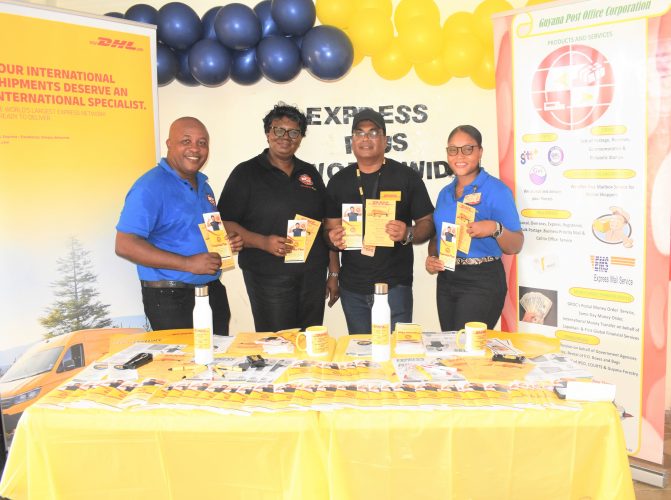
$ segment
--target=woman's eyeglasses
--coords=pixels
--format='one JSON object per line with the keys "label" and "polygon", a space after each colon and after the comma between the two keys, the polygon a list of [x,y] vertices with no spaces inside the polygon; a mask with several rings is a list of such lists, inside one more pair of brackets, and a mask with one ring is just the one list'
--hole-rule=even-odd
{"label": "woman's eyeglasses", "polygon": [[463,155],[467,156],[473,153],[474,149],[480,147],[476,145],[464,145],[460,147],[456,146],[450,146],[446,148],[447,154],[450,156],[454,156],[458,154],[460,150]]}
{"label": "woman's eyeglasses", "polygon": [[286,133],[290,139],[297,139],[301,135],[301,131],[298,129],[287,129],[280,127],[272,127],[273,134],[277,137],[284,137]]}

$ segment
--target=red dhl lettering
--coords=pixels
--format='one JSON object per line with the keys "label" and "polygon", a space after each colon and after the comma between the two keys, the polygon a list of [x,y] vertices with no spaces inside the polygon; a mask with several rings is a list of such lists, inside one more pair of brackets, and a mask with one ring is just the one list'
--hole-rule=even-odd
{"label": "red dhl lettering", "polygon": [[124,40],[107,38],[108,37],[98,37],[98,41],[97,45],[102,46],[107,46],[113,48],[117,48],[131,50],[138,50],[135,46],[133,41]]}

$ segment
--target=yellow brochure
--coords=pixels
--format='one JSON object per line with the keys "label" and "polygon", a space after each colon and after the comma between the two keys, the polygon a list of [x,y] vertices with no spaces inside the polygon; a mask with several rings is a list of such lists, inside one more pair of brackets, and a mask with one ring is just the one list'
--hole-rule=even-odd
{"label": "yellow brochure", "polygon": [[457,245],[458,244],[461,226],[443,221],[441,233],[439,258],[444,265],[446,270],[454,271],[456,266],[457,250],[458,250]]}
{"label": "yellow brochure", "polygon": [[363,235],[363,211],[362,204],[342,204],[342,225],[346,233],[346,250],[362,249]]}
{"label": "yellow brochure", "polygon": [[[461,202],[457,202],[457,208],[455,220],[455,223],[460,226],[465,226],[475,221],[476,208]],[[469,236],[464,228],[459,232],[458,246],[458,250],[464,253],[468,253],[470,248],[471,240],[470,234]]]}
{"label": "yellow brochure", "polygon": [[232,252],[226,232],[222,225],[215,231],[211,231],[206,223],[202,223],[198,225],[206,245],[208,252],[218,253],[222,257],[222,262],[220,267],[222,270],[235,268],[235,263],[232,257]]}
{"label": "yellow brochure", "polygon": [[364,241],[365,245],[385,247],[394,247],[394,242],[386,232],[386,227],[387,223],[395,219],[396,202],[392,200],[367,199],[366,202],[366,232],[364,236]]}
{"label": "yellow brochure", "polygon": [[319,235],[320,237],[319,229],[321,225],[321,222],[299,214],[295,214],[295,219],[304,220],[307,222],[306,234],[305,255],[306,261],[315,240]]}
{"label": "yellow brochure", "polygon": [[306,254],[306,237],[308,222],[303,219],[294,219],[287,222],[287,235],[290,239],[293,249],[286,254],[284,260],[285,263],[300,263],[305,262]]}

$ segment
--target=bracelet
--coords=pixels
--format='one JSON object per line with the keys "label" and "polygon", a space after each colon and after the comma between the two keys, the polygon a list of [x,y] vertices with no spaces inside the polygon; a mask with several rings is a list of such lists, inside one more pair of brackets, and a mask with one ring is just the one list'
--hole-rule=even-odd
{"label": "bracelet", "polygon": [[329,272],[327,276],[327,279],[333,278],[337,278],[339,277],[339,273],[337,272]]}

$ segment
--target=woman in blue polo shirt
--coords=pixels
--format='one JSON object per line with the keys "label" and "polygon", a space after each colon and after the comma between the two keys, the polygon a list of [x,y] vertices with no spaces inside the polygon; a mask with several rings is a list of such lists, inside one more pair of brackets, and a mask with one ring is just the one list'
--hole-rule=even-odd
{"label": "woman in blue polo shirt", "polygon": [[443,222],[455,223],[459,202],[475,209],[475,220],[459,229],[471,237],[470,246],[467,253],[458,251],[455,271],[446,270],[438,256],[440,248],[435,235],[429,243],[429,254],[424,265],[430,274],[438,273],[436,298],[440,324],[443,331],[453,331],[464,327],[465,323],[473,321],[485,322],[490,330],[494,328],[501,314],[507,291],[506,275],[501,259],[501,254],[516,254],[520,252],[524,239],[517,210],[511,190],[498,179],[488,174],[479,164],[483,153],[481,133],[472,125],[462,125],[455,128],[448,137],[447,155],[448,163],[454,175],[454,180],[439,193],[434,214],[435,233],[441,235]]}

